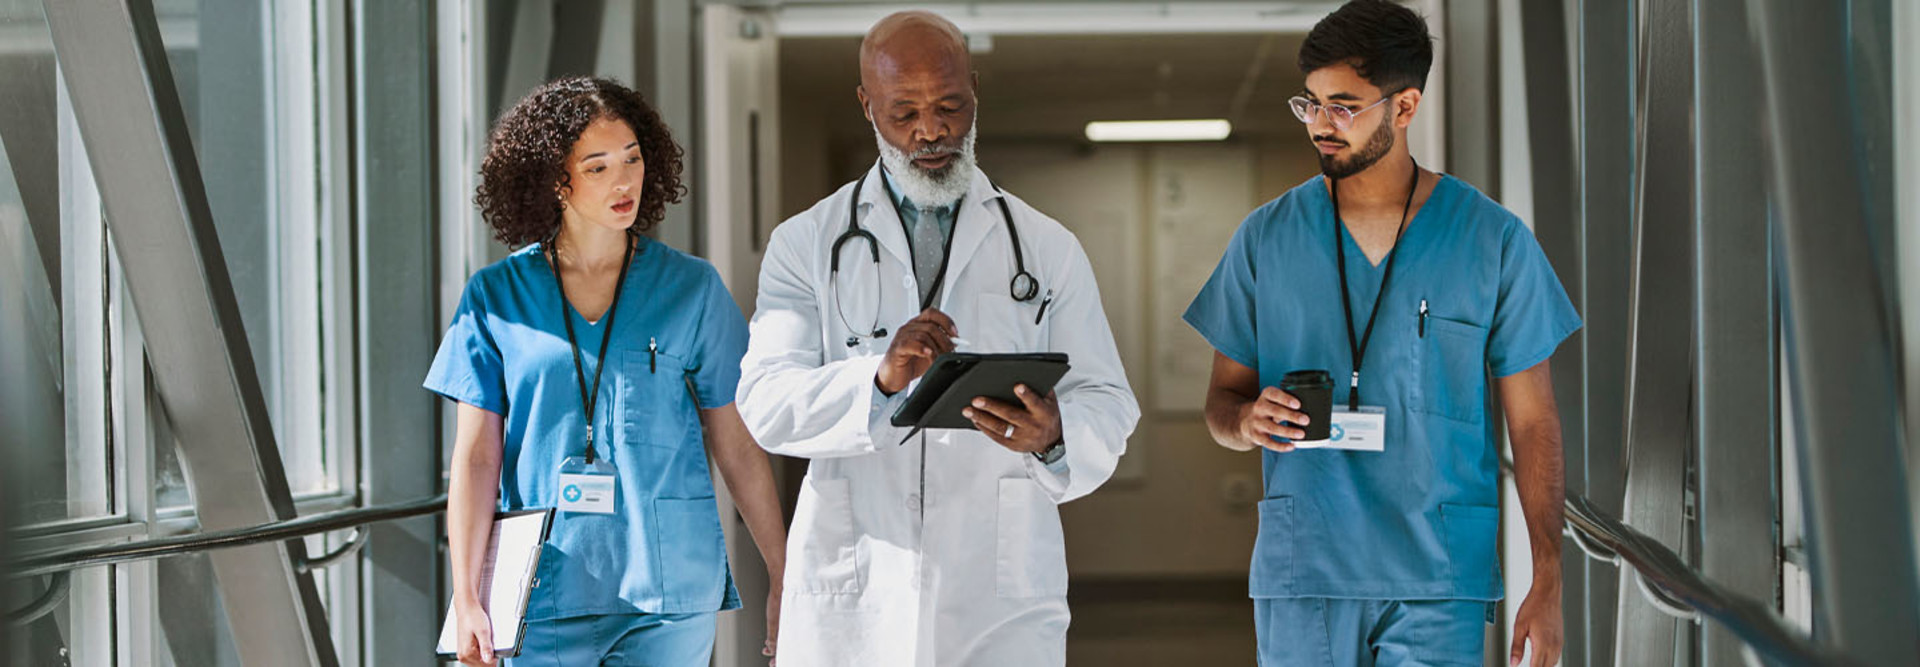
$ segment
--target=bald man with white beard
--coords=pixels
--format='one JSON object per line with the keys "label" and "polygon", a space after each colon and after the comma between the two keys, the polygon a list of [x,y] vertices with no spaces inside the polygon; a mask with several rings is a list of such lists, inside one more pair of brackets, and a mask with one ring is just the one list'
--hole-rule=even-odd
{"label": "bald man with white beard", "polygon": [[[1140,412],[1127,383],[1087,257],[1076,239],[1060,224],[992,184],[973,159],[977,81],[962,35],[949,21],[927,12],[904,12],[882,19],[862,41],[859,103],[875,130],[881,161],[861,177],[777,228],[765,256],[737,404],[756,440],[771,453],[811,459],[789,540],[778,659],[782,667],[834,666],[1063,665],[1069,618],[1064,540],[1057,505],[1092,492],[1111,476]],[[1048,395],[1023,388],[1017,403],[978,398],[966,412],[974,428],[919,432],[891,425],[890,418],[935,358],[961,345],[971,352],[1063,352],[1073,367]]]}

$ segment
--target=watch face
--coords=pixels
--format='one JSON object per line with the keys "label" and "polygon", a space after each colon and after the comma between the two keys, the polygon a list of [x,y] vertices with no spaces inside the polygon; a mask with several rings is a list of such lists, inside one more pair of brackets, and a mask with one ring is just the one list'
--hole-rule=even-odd
{"label": "watch face", "polygon": [[1045,463],[1050,464],[1056,462],[1064,456],[1064,443],[1056,443],[1044,451],[1036,455]]}

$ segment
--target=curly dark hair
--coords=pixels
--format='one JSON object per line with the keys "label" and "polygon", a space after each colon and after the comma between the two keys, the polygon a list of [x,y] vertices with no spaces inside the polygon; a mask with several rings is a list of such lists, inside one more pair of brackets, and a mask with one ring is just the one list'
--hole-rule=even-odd
{"label": "curly dark hair", "polygon": [[566,77],[541,85],[519,101],[494,124],[481,168],[481,181],[474,200],[498,241],[515,248],[552,238],[559,228],[562,210],[556,193],[570,184],[565,161],[583,131],[596,119],[604,118],[623,121],[635,132],[646,168],[634,228],[640,232],[649,231],[663,219],[666,204],[679,202],[688,192],[681,180],[683,152],[654,108],[638,92],[606,78]]}

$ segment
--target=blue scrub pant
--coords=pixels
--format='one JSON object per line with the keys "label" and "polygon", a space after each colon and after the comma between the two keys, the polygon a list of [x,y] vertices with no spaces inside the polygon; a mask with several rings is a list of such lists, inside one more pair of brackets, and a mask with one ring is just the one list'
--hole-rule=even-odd
{"label": "blue scrub pant", "polygon": [[716,632],[716,612],[688,614],[624,614],[575,617],[528,623],[519,656],[503,660],[505,667],[571,667],[592,666],[703,667],[709,664]]}
{"label": "blue scrub pant", "polygon": [[1447,665],[1481,667],[1484,663],[1484,634],[1493,602],[1460,600],[1425,600],[1407,601],[1317,598],[1271,598],[1254,600],[1260,667],[1321,666],[1371,667],[1376,666]]}

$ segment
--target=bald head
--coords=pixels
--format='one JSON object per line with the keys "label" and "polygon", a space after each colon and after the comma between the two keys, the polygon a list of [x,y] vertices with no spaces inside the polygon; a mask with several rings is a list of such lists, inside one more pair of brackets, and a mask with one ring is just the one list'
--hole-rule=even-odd
{"label": "bald head", "polygon": [[914,69],[956,70],[966,75],[971,75],[971,60],[964,36],[956,26],[945,18],[931,12],[915,10],[894,13],[877,22],[862,39],[860,57],[862,85],[874,86],[878,77],[892,77]]}
{"label": "bald head", "polygon": [[907,11],[889,15],[873,26],[863,40],[860,53],[861,83],[856,92],[865,116],[872,122],[880,138],[905,155],[915,156],[914,165],[930,173],[944,173],[974,127],[977,84],[964,36],[952,22],[926,11]]}

